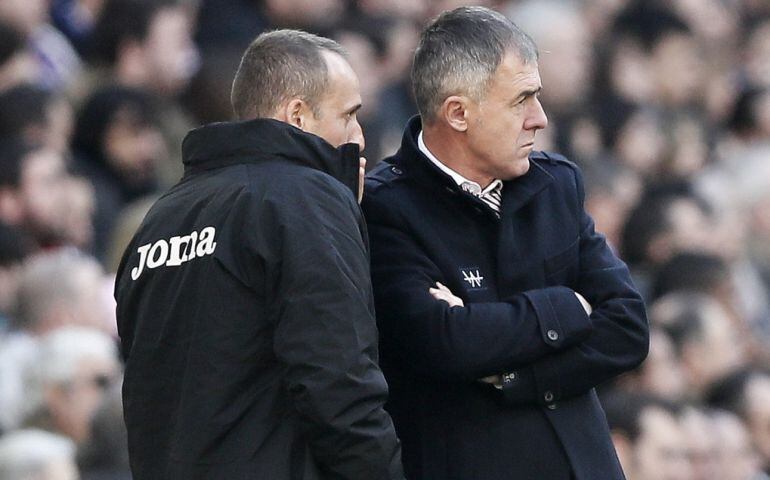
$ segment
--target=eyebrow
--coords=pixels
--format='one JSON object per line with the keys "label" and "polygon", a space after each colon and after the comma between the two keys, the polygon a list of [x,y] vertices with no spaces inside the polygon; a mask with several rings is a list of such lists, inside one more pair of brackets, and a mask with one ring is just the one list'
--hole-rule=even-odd
{"label": "eyebrow", "polygon": [[536,95],[542,92],[542,86],[539,86],[539,87],[522,91],[514,100],[514,104],[520,100],[531,96]]}
{"label": "eyebrow", "polygon": [[351,108],[345,111],[345,114],[351,114],[355,113],[362,108],[362,103],[359,103],[357,104]]}

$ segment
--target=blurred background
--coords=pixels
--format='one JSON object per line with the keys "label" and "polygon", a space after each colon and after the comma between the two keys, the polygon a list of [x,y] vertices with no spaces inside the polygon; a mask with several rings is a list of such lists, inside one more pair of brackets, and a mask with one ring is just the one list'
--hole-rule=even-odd
{"label": "blurred background", "polygon": [[188,130],[204,123],[230,119],[229,88],[241,54],[253,37],[270,28],[294,27],[335,38],[349,51],[351,63],[360,77],[364,106],[360,113],[369,167],[398,148],[403,125],[416,112],[408,80],[412,54],[422,25],[441,11],[472,2],[494,8],[509,16],[535,39],[541,51],[542,100],[551,123],[538,137],[537,149],[561,152],[582,166],[586,179],[586,206],[613,248],[627,261],[648,305],[652,348],[645,364],[600,390],[618,454],[630,480],[760,480],[770,471],[770,33],[770,0],[547,0],[529,1],[383,0],[0,0],[0,480],[129,479],[120,400],[121,363],[117,352],[112,283],[119,256],[152,201],[181,176],[180,141]]}

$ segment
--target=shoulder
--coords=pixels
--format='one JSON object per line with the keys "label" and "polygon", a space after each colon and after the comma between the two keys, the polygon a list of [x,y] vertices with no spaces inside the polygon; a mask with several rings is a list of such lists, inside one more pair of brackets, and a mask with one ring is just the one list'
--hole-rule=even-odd
{"label": "shoulder", "polygon": [[560,185],[562,190],[572,195],[577,195],[581,200],[584,195],[584,190],[582,173],[578,165],[568,159],[563,155],[557,153],[542,151],[534,151],[530,156],[530,161],[535,164],[553,177],[557,184]]}
{"label": "shoulder", "polygon": [[563,155],[558,153],[542,151],[533,151],[530,156],[530,161],[536,164],[551,175],[558,181],[565,181],[582,183],[582,174],[578,165],[568,159]]}
{"label": "shoulder", "polygon": [[364,211],[368,215],[380,210],[380,206],[385,207],[392,208],[404,201],[405,195],[403,190],[406,185],[404,181],[406,173],[403,166],[393,161],[396,157],[391,157],[382,161],[372,170],[367,175],[365,182],[365,187],[364,198],[362,204]]}
{"label": "shoulder", "polygon": [[530,156],[530,160],[536,163],[550,172],[568,169],[564,171],[578,172],[579,168],[576,164],[568,159],[563,155],[558,153],[542,151],[533,151]]}
{"label": "shoulder", "polygon": [[366,176],[366,184],[367,190],[374,191],[395,186],[403,179],[404,173],[403,168],[395,161],[397,157],[389,157],[378,163]]}
{"label": "shoulder", "polygon": [[283,204],[290,204],[311,202],[315,200],[320,200],[343,203],[356,202],[352,191],[341,182],[332,176],[322,171],[310,167],[282,162],[276,162],[268,167],[269,174],[264,176],[265,172],[255,165],[251,171],[249,184],[265,192],[266,198],[278,201]]}

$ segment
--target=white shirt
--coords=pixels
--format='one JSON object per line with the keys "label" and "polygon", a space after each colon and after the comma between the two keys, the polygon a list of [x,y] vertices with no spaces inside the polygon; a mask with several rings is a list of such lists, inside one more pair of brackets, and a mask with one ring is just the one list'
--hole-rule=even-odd
{"label": "white shirt", "polygon": [[423,132],[418,133],[418,147],[421,152],[443,172],[450,176],[457,184],[461,189],[478,197],[488,205],[499,215],[500,209],[500,201],[503,183],[500,179],[493,180],[486,188],[482,188],[478,183],[468,179],[444,164],[433,155],[427,147],[423,138]]}

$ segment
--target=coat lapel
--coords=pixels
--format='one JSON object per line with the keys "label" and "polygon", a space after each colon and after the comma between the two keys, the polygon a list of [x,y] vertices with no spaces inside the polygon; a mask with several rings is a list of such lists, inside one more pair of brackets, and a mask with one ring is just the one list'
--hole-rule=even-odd
{"label": "coat lapel", "polygon": [[535,162],[530,159],[530,169],[526,175],[504,183],[498,243],[498,266],[497,270],[498,290],[501,299],[518,292],[516,277],[522,273],[522,266],[516,267],[522,262],[524,253],[521,248],[521,242],[517,240],[517,234],[526,236],[527,232],[516,232],[514,228],[514,219],[516,212],[554,181],[553,176]]}

